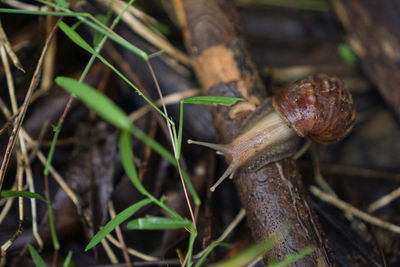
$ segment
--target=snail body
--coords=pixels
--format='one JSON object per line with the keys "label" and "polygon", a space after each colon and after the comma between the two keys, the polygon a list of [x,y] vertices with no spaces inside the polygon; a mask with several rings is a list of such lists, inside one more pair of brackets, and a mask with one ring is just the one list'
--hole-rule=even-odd
{"label": "snail body", "polygon": [[339,79],[324,74],[320,74],[294,83],[256,109],[243,125],[241,132],[230,144],[217,144],[188,140],[188,142],[212,148],[224,155],[229,165],[227,169],[211,189],[212,192],[228,176],[232,177],[235,171],[240,168],[246,166],[250,169],[255,169],[269,163],[289,156],[294,153],[298,142],[298,137],[305,137],[317,142],[325,144],[335,142],[345,137],[353,127],[355,118],[355,111],[351,95],[343,86],[343,82]]}

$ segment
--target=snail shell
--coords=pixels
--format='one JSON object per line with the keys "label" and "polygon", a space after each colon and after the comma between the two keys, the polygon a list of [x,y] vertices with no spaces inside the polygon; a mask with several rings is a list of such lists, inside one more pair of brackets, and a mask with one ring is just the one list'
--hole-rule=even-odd
{"label": "snail shell", "polygon": [[351,130],[355,121],[356,114],[351,94],[345,89],[342,81],[338,78],[329,76],[325,74],[320,74],[306,79],[297,81],[288,87],[273,98],[273,105],[276,110],[299,135],[310,139],[319,143],[326,144],[335,142],[345,137]]}

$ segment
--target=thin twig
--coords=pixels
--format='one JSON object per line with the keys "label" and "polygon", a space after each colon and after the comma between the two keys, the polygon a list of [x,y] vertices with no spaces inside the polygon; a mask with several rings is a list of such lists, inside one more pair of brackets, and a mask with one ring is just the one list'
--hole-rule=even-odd
{"label": "thin twig", "polygon": [[326,192],[336,197],[337,197],[336,193],[334,191],[326,181],[322,175],[321,172],[318,155],[316,150],[316,146],[314,144],[311,148],[311,153],[314,171],[314,178],[316,183]]}
{"label": "thin twig", "polygon": [[[20,131],[16,134],[18,135],[20,152],[18,154],[19,161],[19,165],[22,166],[25,171],[26,177],[30,192],[35,192],[33,180],[33,176],[29,161],[25,142]],[[14,114],[19,114],[15,92],[14,83],[9,63],[4,50],[3,45],[1,48],[1,55],[2,61],[6,75],[7,82],[12,109]],[[30,199],[31,205],[32,227],[33,234],[41,250],[43,242],[38,232],[37,221],[37,214],[36,201],[35,197]],[[23,203],[23,199],[19,197],[20,206],[22,211]],[[22,176],[18,179],[21,179],[21,181],[18,183],[20,188],[22,191]],[[23,222],[23,218],[21,214],[20,219]]]}
{"label": "thin twig", "polygon": [[297,160],[309,149],[312,144],[312,141],[311,140],[307,140],[304,144],[296,153],[292,158],[295,160]]}
{"label": "thin twig", "polygon": [[[66,193],[68,196],[78,209],[79,209],[80,206],[78,198],[62,177],[55,169],[52,165],[49,165],[49,171],[50,173],[59,185]],[[4,115],[8,118],[11,116],[11,113],[2,101],[0,97],[0,108]],[[33,144],[37,141],[34,141],[24,129],[22,126],[21,131],[24,138],[27,142],[29,144]],[[44,167],[45,165],[46,167],[46,158],[42,151],[38,150],[36,155]]]}
{"label": "thin twig", "polygon": [[8,54],[16,67],[23,72],[25,72],[25,70],[23,68],[23,67],[18,58],[14,52],[8,39],[6,35],[2,26],[1,21],[0,22],[0,44],[6,48]]}
{"label": "thin twig", "polygon": [[390,193],[383,196],[369,205],[367,209],[371,213],[387,205],[399,197],[400,197],[400,188],[397,188]]}
{"label": "thin twig", "polygon": [[21,112],[17,118],[10,137],[4,156],[2,164],[0,168],[0,192],[2,187],[4,179],[6,170],[11,157],[12,152],[17,138],[17,134],[20,129],[28,107],[33,92],[37,85],[40,75],[44,57],[46,54],[49,45],[53,37],[58,25],[57,22],[52,31],[48,37],[44,46],[36,68],[32,78],[31,83],[26,94],[22,107],[23,107]]}
{"label": "thin twig", "polygon": [[314,186],[310,186],[310,191],[316,196],[322,200],[327,202],[344,211],[344,212],[348,212],[357,217],[369,223],[388,230],[396,233],[400,233],[400,226],[390,223],[379,218],[373,216],[365,212],[361,211],[353,206],[333,196],[326,193]]}
{"label": "thin twig", "polygon": [[1,247],[1,253],[0,266],[4,266],[5,264],[6,258],[6,254],[8,249],[17,238],[21,235],[23,230],[22,221],[19,221],[18,224],[18,228],[17,230],[11,238],[4,243]]}
{"label": "thin twig", "polygon": [[15,114],[13,114],[10,118],[9,117],[6,123],[4,124],[0,130],[0,137],[13,123],[15,118],[17,117],[18,113]]}
{"label": "thin twig", "polygon": [[111,262],[111,263],[116,264],[118,263],[118,260],[116,256],[109,245],[106,239],[103,238],[101,241],[101,243],[103,247],[106,252],[107,255]]}
{"label": "thin twig", "polygon": [[[130,254],[146,261],[155,261],[159,260],[159,258],[148,255],[145,254],[133,249],[128,247],[127,249],[129,254]],[[111,235],[109,233],[106,237],[112,244],[122,249],[122,245]]]}

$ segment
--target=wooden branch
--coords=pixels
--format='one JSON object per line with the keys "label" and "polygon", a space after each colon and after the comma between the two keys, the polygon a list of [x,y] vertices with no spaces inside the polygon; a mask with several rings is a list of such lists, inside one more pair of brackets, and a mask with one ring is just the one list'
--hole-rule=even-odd
{"label": "wooden branch", "polygon": [[[244,39],[239,35],[240,30],[237,24],[239,20],[238,16],[234,9],[224,0],[184,0],[175,1],[187,48],[192,57],[196,74],[204,90],[204,94],[215,95],[237,96],[245,98],[248,102],[240,102],[233,106],[229,107],[218,106],[213,109],[213,118],[221,143],[229,143],[237,134],[240,126],[249,114],[253,112],[265,97],[265,90],[253,63],[246,51]],[[254,172],[241,169],[235,173],[234,181],[243,206],[246,210],[248,223],[255,240],[262,240],[268,237],[273,233],[287,227],[288,235],[266,255],[265,261],[271,258],[282,259],[288,254],[295,254],[307,247],[311,246],[315,248],[313,253],[295,264],[299,266],[330,266],[334,264],[327,241],[316,216],[308,203],[308,195],[303,187],[302,181],[294,160],[290,159],[286,159],[269,164]]]}

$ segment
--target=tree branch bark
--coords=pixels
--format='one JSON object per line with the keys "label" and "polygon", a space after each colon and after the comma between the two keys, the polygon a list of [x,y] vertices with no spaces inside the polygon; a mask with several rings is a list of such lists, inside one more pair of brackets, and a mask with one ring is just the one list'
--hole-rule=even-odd
{"label": "tree branch bark", "polygon": [[[222,143],[229,143],[237,134],[241,124],[262,102],[266,95],[264,87],[253,63],[248,53],[238,25],[239,17],[234,9],[224,0],[176,0],[175,3],[182,28],[186,46],[192,57],[196,74],[204,90],[204,94],[243,97],[248,102],[239,102],[232,107],[218,106],[212,109],[214,125]],[[308,203],[309,196],[304,189],[300,174],[293,159],[288,158],[283,160],[266,165],[255,172],[251,172],[241,169],[235,173],[234,181],[243,206],[246,210],[248,224],[255,240],[262,240],[270,236],[277,231],[288,228],[288,234],[266,255],[265,260],[273,258],[281,260],[288,254],[295,254],[310,246],[316,248],[312,254],[295,263],[296,266],[330,266],[334,265],[327,239],[319,224],[318,219]]]}

